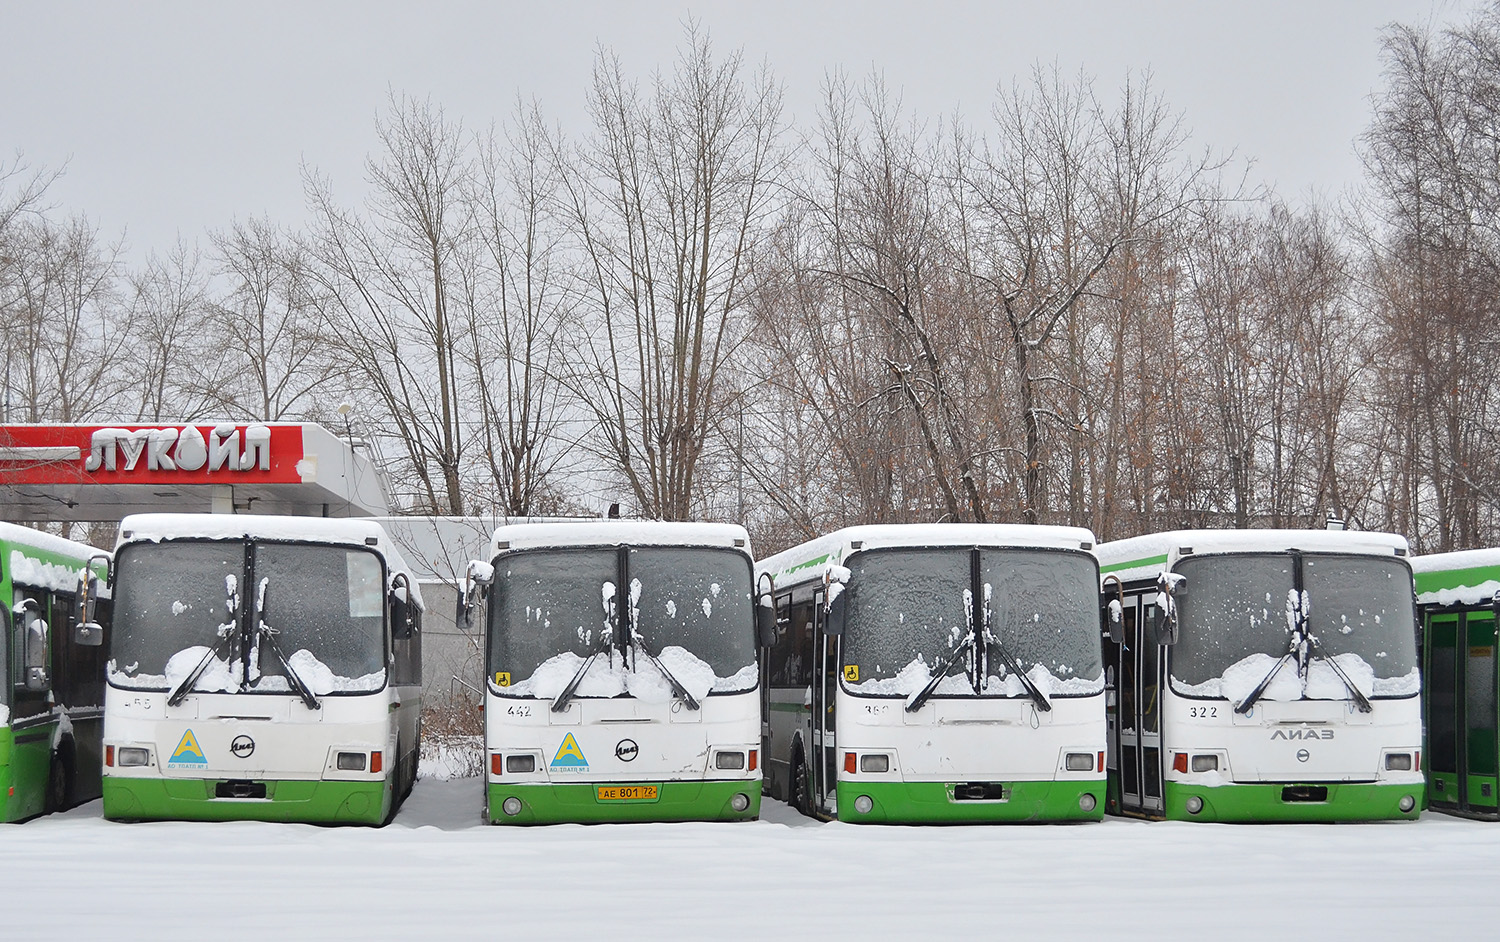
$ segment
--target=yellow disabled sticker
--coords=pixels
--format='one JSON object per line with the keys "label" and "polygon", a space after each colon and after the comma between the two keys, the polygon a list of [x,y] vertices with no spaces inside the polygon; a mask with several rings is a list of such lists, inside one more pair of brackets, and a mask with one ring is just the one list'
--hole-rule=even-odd
{"label": "yellow disabled sticker", "polygon": [[859,681],[859,669],[857,665],[846,665],[843,669],[844,680],[853,683]]}
{"label": "yellow disabled sticker", "polygon": [[187,729],[170,757],[168,762],[169,766],[185,765],[202,766],[208,765],[206,759],[191,729]]}
{"label": "yellow disabled sticker", "polygon": [[495,682],[498,687],[508,687],[511,683],[511,677],[509,672],[496,672],[495,677]]}

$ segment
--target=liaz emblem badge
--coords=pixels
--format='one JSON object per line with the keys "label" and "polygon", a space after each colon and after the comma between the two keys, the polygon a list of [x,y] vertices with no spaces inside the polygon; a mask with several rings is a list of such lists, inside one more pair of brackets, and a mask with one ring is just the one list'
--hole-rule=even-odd
{"label": "liaz emblem badge", "polygon": [[170,757],[167,764],[169,768],[207,767],[207,761],[192,731],[188,729],[184,733],[176,748]]}

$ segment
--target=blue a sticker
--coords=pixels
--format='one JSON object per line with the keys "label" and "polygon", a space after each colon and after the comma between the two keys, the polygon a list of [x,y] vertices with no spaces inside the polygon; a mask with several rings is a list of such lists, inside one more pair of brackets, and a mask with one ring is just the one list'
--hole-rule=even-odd
{"label": "blue a sticker", "polygon": [[550,764],[550,768],[557,769],[575,769],[580,770],[588,768],[588,763],[576,741],[571,733],[567,733]]}
{"label": "blue a sticker", "polygon": [[207,761],[192,731],[188,729],[184,733],[179,743],[168,761],[168,767],[187,766],[207,766]]}

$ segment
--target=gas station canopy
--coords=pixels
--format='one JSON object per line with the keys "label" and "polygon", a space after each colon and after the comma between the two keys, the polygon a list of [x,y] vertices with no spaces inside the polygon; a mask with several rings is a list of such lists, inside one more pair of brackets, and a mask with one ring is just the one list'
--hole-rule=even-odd
{"label": "gas station canopy", "polygon": [[127,514],[153,511],[281,514],[342,517],[387,515],[389,510],[382,474],[366,452],[317,424],[239,424],[222,422],[169,425],[0,425],[0,519],[12,521],[117,521]]}

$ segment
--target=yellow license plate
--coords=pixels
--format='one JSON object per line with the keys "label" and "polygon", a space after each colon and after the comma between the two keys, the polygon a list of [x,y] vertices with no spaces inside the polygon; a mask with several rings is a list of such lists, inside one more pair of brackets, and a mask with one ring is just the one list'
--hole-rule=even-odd
{"label": "yellow license plate", "polygon": [[659,796],[657,785],[633,785],[629,786],[597,786],[597,799],[601,801],[657,801]]}

